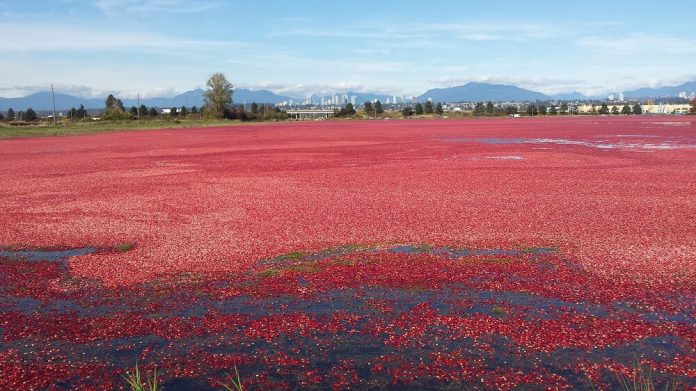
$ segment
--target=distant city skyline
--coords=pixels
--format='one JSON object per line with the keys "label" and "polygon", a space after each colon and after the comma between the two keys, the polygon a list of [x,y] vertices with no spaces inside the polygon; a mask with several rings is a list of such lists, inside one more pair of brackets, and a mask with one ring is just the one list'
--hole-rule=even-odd
{"label": "distant city skyline", "polygon": [[262,4],[246,1],[146,0],[61,0],[38,2],[7,0],[0,3],[0,31],[4,32],[0,62],[0,97],[16,97],[50,89],[50,83],[63,93],[95,98],[114,92],[123,98],[169,96],[203,86],[210,73],[222,71],[236,87],[270,90],[278,94],[301,98],[357,92],[369,92],[392,96],[416,96],[431,88],[448,87],[474,81],[509,84],[549,94],[578,91],[589,96],[616,93],[636,87],[674,85],[696,79],[693,17],[696,13],[696,2],[678,0],[650,7],[635,1],[564,3],[537,0],[530,7],[511,1],[443,4],[418,1],[366,1],[342,2],[281,0]]}

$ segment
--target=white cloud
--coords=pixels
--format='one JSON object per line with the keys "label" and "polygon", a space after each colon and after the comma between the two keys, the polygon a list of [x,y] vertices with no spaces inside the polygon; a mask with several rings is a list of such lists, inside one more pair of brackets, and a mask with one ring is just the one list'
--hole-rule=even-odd
{"label": "white cloud", "polygon": [[224,4],[220,1],[171,0],[99,0],[95,2],[95,6],[107,15],[130,14],[145,15],[168,13],[182,13],[180,14],[203,12],[213,10],[222,7]]}
{"label": "white cloud", "polygon": [[[404,25],[397,28],[386,28],[378,26],[357,26],[339,29],[322,27],[307,27],[281,30],[270,33],[270,37],[288,36],[357,39],[369,39],[376,40],[376,43],[383,44],[384,40],[393,41],[424,41],[435,43],[443,39],[456,40],[481,41],[501,40],[522,41],[547,38],[560,35],[565,31],[555,25],[537,24],[522,24],[462,23],[453,23],[451,24],[430,24]],[[365,44],[371,44],[368,40]]]}
{"label": "white cloud", "polygon": [[621,37],[599,36],[589,36],[582,38],[577,42],[579,46],[587,48],[603,55],[607,55],[616,56],[616,55],[627,56],[633,55],[638,56],[658,56],[664,54],[692,54],[696,53],[696,47],[690,43],[695,40],[690,37],[683,37],[679,38],[655,35],[640,34],[635,34]]}
{"label": "white cloud", "polygon": [[434,24],[413,28],[422,31],[438,32],[449,34],[455,38],[466,40],[483,41],[497,40],[524,41],[549,38],[561,35],[565,35],[564,30],[557,26],[550,24],[522,23],[511,23],[507,24],[495,23],[453,23],[451,24]]}
{"label": "white cloud", "polygon": [[286,84],[267,81],[261,81],[254,83],[243,83],[238,86],[242,88],[247,88],[255,90],[268,90],[280,95],[285,95],[299,98],[303,98],[312,94],[319,95],[330,95],[334,93],[356,92],[357,93],[372,93],[388,95],[393,94],[400,89],[392,86],[374,86],[369,84],[353,81],[339,81],[328,83],[324,83],[304,84],[300,83],[294,84]]}
{"label": "white cloud", "polygon": [[20,52],[44,52],[71,50],[91,50],[96,51],[130,49],[166,49],[207,48],[236,48],[248,46],[241,42],[190,40],[161,34],[146,32],[120,31],[116,29],[110,31],[102,26],[83,26],[77,27],[58,24],[8,23],[0,22],[0,29],[5,36],[20,37],[22,39],[8,40],[3,44],[3,51]]}

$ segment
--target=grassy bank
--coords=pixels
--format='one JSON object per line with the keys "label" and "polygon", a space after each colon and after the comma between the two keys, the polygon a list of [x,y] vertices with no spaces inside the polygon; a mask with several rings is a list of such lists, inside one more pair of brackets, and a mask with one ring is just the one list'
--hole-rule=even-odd
{"label": "grassy bank", "polygon": [[209,126],[230,126],[242,124],[242,122],[226,120],[188,119],[173,120],[169,119],[154,119],[152,120],[103,121],[79,122],[65,122],[54,125],[51,123],[39,123],[30,125],[12,126],[5,124],[0,124],[0,139],[15,138],[55,136],[77,134],[85,134],[110,131],[118,131],[142,129],[177,128],[202,127]]}

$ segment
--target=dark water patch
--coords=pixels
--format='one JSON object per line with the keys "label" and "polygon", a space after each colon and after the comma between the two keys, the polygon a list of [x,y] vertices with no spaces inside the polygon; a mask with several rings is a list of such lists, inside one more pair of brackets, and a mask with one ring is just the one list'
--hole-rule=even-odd
{"label": "dark water patch", "polygon": [[[696,326],[696,319],[693,314],[696,313],[696,301],[684,303],[684,305],[678,313],[671,313],[656,311],[641,310],[639,304],[627,302],[615,302],[611,303],[611,307],[615,310],[633,314],[639,315],[644,319],[651,322],[667,321],[672,322],[684,323]],[[676,301],[681,301],[680,298],[672,298]]]}
{"label": "dark water patch", "polygon": [[[48,295],[22,278],[8,279],[0,289],[0,325],[0,354],[17,350],[27,366],[40,362],[101,363],[108,368],[95,370],[94,378],[116,377],[139,362],[148,366],[162,364],[162,378],[170,389],[220,389],[209,385],[209,379],[224,380],[236,363],[249,389],[264,388],[259,379],[267,379],[270,384],[284,383],[291,389],[331,389],[344,366],[357,374],[353,389],[441,389],[466,387],[495,388],[483,382],[501,371],[528,373],[541,370],[562,376],[573,388],[582,389],[585,379],[573,369],[580,363],[620,362],[629,365],[636,354],[668,365],[678,355],[690,357],[695,353],[687,342],[673,336],[653,335],[634,342],[583,350],[565,347],[548,353],[536,351],[524,342],[517,345],[519,327],[533,327],[539,322],[568,314],[586,317],[639,320],[654,324],[694,319],[685,312],[679,318],[649,317],[630,306],[568,302],[555,297],[545,297],[522,291],[540,275],[555,279],[554,268],[567,271],[557,249],[543,247],[483,249],[411,244],[378,247],[344,246],[312,253],[296,252],[273,258],[249,275],[218,276],[212,281],[189,275],[119,289],[79,284],[65,292],[57,275],[43,276]],[[381,259],[391,256],[395,266],[408,268],[409,254],[419,255],[418,262],[433,259],[433,267],[443,267],[423,282],[404,270],[391,280],[390,270],[385,269],[386,278],[359,280],[362,269],[375,254]],[[350,281],[351,288],[328,288],[323,283],[313,287],[315,268],[322,267],[320,260],[341,261],[340,256],[354,254],[362,261],[335,268],[339,281]],[[479,372],[471,381],[445,381],[438,379],[436,361],[443,356],[452,366],[441,370],[450,375],[459,370],[455,361],[462,358]],[[75,314],[76,339],[87,343],[72,343],[70,337],[60,340],[60,327],[72,332],[69,315],[54,327],[50,320],[53,314]],[[143,324],[126,332],[140,335],[122,338],[123,314],[133,314],[133,321]],[[23,319],[22,314],[36,315],[37,322],[24,330],[12,328],[12,319]],[[0,273],[14,276],[12,267],[25,268],[32,261],[22,257],[3,266]],[[482,270],[478,280],[496,284],[474,289],[469,270]],[[55,381],[75,390],[85,383],[78,376]],[[414,381],[393,380],[404,374],[421,371]],[[306,383],[309,372],[321,375],[317,383]],[[261,278],[258,274],[270,269],[278,271],[275,275]],[[570,323],[563,333],[583,332]],[[461,278],[449,280],[447,274],[462,271]],[[541,385],[519,384],[520,389],[535,389]],[[385,371],[373,371],[375,364],[384,364]],[[579,289],[570,278],[567,290]],[[477,256],[470,262],[459,262],[460,258]],[[689,300],[676,294],[674,303]],[[89,323],[96,314],[105,318]],[[81,339],[80,326],[89,338]],[[180,378],[170,377],[174,369]]]}
{"label": "dark water patch", "polygon": [[207,382],[194,378],[188,377],[183,378],[174,378],[162,383],[162,389],[170,391],[179,391],[202,390],[206,390],[219,389],[210,386]]}
{"label": "dark water patch", "polygon": [[0,250],[0,257],[16,261],[24,261],[37,262],[41,261],[46,262],[63,262],[71,257],[95,253],[99,250],[94,247],[86,247],[82,248],[56,250],[36,249],[10,250]]}

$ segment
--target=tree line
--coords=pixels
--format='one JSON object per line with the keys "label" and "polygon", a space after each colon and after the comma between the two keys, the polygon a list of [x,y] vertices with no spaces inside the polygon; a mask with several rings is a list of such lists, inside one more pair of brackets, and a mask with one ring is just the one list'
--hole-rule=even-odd
{"label": "tree line", "polygon": [[438,103],[434,106],[432,101],[427,101],[423,104],[417,102],[413,107],[409,106],[404,107],[401,111],[403,116],[408,117],[413,115],[432,114],[436,114],[440,115],[444,114],[444,108],[442,103]]}
{"label": "tree line", "polygon": [[632,115],[630,114],[638,115],[643,113],[641,105],[637,103],[632,106],[625,104],[619,112],[619,107],[615,105],[610,109],[606,103],[602,103],[601,107],[597,110],[596,105],[593,104],[591,110],[591,114],[612,115],[620,115],[618,114],[627,115]]}
{"label": "tree line", "polygon": [[25,111],[21,111],[15,112],[12,108],[8,108],[6,115],[0,114],[0,121],[4,120],[8,121],[15,121],[15,120],[31,122],[37,120],[38,116],[36,112],[30,107]]}

